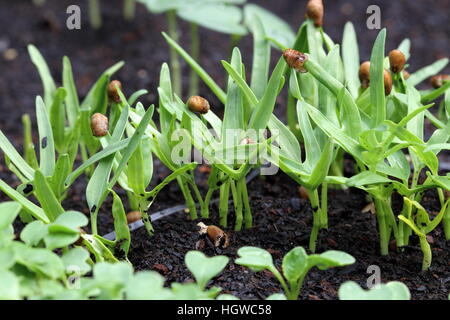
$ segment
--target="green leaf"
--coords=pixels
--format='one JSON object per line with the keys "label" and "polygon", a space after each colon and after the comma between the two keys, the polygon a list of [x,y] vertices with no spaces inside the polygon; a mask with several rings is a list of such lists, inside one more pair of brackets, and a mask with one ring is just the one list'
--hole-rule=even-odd
{"label": "green leaf", "polygon": [[242,15],[241,9],[235,6],[229,6],[219,3],[210,3],[200,2],[202,3],[184,6],[177,11],[177,15],[181,18],[189,22],[194,23],[214,31],[229,34],[242,36],[247,34],[247,29],[241,25]]}
{"label": "green leaf", "polygon": [[112,213],[114,220],[114,228],[116,235],[116,243],[119,244],[120,249],[124,252],[126,258],[127,257],[131,241],[131,237],[130,232],[128,225],[125,211],[121,200],[119,196],[112,190],[113,198],[113,202]]}
{"label": "green leaf", "polygon": [[198,251],[189,251],[185,256],[185,261],[186,265],[189,270],[194,276],[198,285],[201,289],[205,289],[206,286],[210,280],[222,272],[222,271],[226,266],[228,264],[229,258],[224,256],[206,257],[202,252]]}
{"label": "green leaf", "polygon": [[287,300],[286,296],[284,294],[278,293],[274,293],[276,294],[273,294],[266,298],[266,300]]}
{"label": "green leaf", "polygon": [[[113,165],[115,156],[115,152],[106,157],[101,160],[100,161],[87,185],[86,192],[86,198],[89,208],[97,207],[95,208],[100,208],[101,203],[103,200],[103,196],[107,188],[108,182]],[[113,143],[117,143],[122,137],[128,120],[129,111],[129,107],[125,106],[122,110],[120,117],[116,124],[113,134],[109,142],[109,146]]]}
{"label": "green leaf", "polygon": [[410,294],[407,286],[400,282],[395,281],[384,284],[380,284],[369,290],[363,290],[356,282],[350,281],[346,281],[339,289],[339,299],[342,300],[410,300]]}
{"label": "green leaf", "polygon": [[[242,92],[234,81],[230,75],[228,80],[228,84],[227,99],[225,104],[224,117],[223,115],[222,135],[224,141],[227,135],[226,129],[244,129],[244,116],[243,101]],[[232,53],[231,64],[235,71],[240,72],[242,69],[242,64],[241,55],[239,49],[235,48]]]}
{"label": "green leaf", "polygon": [[29,180],[32,180],[34,175],[34,171],[22,157],[17,151],[0,129],[0,147],[5,154],[19,171],[23,175]]}
{"label": "green leaf", "polygon": [[127,138],[115,143],[109,145],[105,148],[95,154],[81,165],[67,177],[65,183],[67,188],[71,184],[72,184],[79,175],[83,173],[86,168],[112,154],[116,153],[116,152],[125,148],[128,146],[131,138]]}
{"label": "green leaf", "polygon": [[248,127],[256,130],[265,129],[269,121],[275,106],[276,98],[278,94],[280,82],[283,76],[286,65],[286,63],[283,58],[280,58],[270,78],[267,86],[263,96],[255,108],[253,112],[249,122]]}
{"label": "green leaf", "polygon": [[91,271],[91,267],[87,262],[89,258],[89,252],[83,248],[79,247],[75,247],[63,254],[61,258],[64,264],[66,270],[74,272],[78,276],[84,275]]}
{"label": "green leaf", "polygon": [[35,173],[34,183],[35,193],[37,198],[43,209],[48,216],[51,221],[54,221],[58,216],[64,212],[64,210],[61,205],[59,201],[53,192],[50,186],[42,172],[40,170],[36,170]]}
{"label": "green leaf", "polygon": [[40,169],[45,176],[51,176],[53,173],[55,165],[55,151],[53,135],[52,129],[49,117],[44,102],[39,95],[36,99],[36,115],[37,119],[40,142]]}
{"label": "green leaf", "polygon": [[54,92],[56,91],[56,86],[47,64],[37,48],[33,45],[29,44],[27,48],[28,48],[28,52],[33,63],[38,70],[44,89],[44,95],[45,104],[48,108],[51,106],[53,99]]}
{"label": "green leaf", "polygon": [[360,67],[359,63],[360,61],[358,45],[356,33],[353,25],[351,22],[347,22],[344,28],[343,38],[342,43],[342,54],[345,72],[348,88],[353,97],[357,99],[360,85],[360,81],[358,76]]}
{"label": "green leaf", "polygon": [[65,119],[64,100],[66,99],[67,93],[66,89],[61,87],[57,89],[54,97],[52,105],[50,107],[49,117],[52,131],[54,140],[55,146],[58,152],[62,152],[65,148],[65,143],[68,143],[65,139]]}
{"label": "green leaf", "polygon": [[196,61],[182,48],[169,36],[164,32],[162,34],[170,46],[175,49],[180,56],[184,59],[205,83],[218,98],[224,104],[226,100],[226,94]]}
{"label": "green leaf", "polygon": [[246,246],[239,249],[238,252],[239,258],[235,260],[235,263],[241,265],[246,266],[250,268],[254,271],[261,271],[265,269],[271,270],[275,269],[273,262],[273,258],[269,252],[263,249],[255,247]]}
{"label": "green leaf", "polygon": [[283,274],[287,280],[292,284],[290,285],[296,284],[300,277],[306,273],[308,264],[307,262],[308,256],[305,251],[302,247],[296,247],[291,250],[285,255],[283,259],[282,266]]}
{"label": "green leaf", "polygon": [[127,284],[125,288],[125,293],[127,300],[163,300],[170,299],[172,295],[169,289],[164,288],[164,284],[165,280],[159,273],[151,271],[142,271],[135,274],[131,280]]}
{"label": "green leaf", "polygon": [[256,16],[260,19],[260,21],[264,22],[263,26],[266,37],[275,39],[276,40],[286,47],[292,47],[295,39],[295,35],[291,28],[287,23],[277,16],[271,12],[258,5],[249,3],[250,4],[245,5],[244,10],[245,22],[247,26],[252,27],[253,17]]}
{"label": "green leaf", "polygon": [[53,175],[50,180],[50,185],[55,195],[60,199],[65,191],[64,182],[71,170],[70,163],[69,154],[61,154],[57,160]]}
{"label": "green leaf", "polygon": [[20,235],[21,240],[29,246],[37,246],[44,238],[48,233],[48,229],[47,227],[48,225],[39,220],[30,223],[25,226]]}
{"label": "green leaf", "polygon": [[0,190],[1,190],[12,199],[16,201],[22,205],[23,209],[37,219],[41,220],[45,223],[49,223],[50,221],[44,210],[37,206],[8,185],[7,183],[0,179]]}
{"label": "green leaf", "polygon": [[384,121],[386,117],[384,78],[384,67],[385,49],[386,29],[383,29],[378,35],[372,50],[372,53],[370,61],[370,93],[371,109],[370,114],[372,118],[372,127],[376,127]]}
{"label": "green leaf", "polygon": [[431,76],[435,75],[445,68],[449,61],[448,58],[444,58],[437,61],[432,64],[421,69],[411,74],[410,78],[406,81],[412,86],[415,86]]}
{"label": "green leaf", "polygon": [[80,106],[79,104],[78,95],[75,84],[73,76],[71,63],[68,57],[64,55],[63,62],[63,85],[66,90],[67,94],[65,101],[67,111],[67,115],[71,128],[75,125],[77,119]]}
{"label": "green leaf", "polygon": [[341,251],[330,250],[320,254],[313,254],[308,257],[308,264],[309,268],[316,266],[321,270],[325,270],[329,268],[334,267],[346,266],[354,263],[355,261],[354,257],[346,253]]}
{"label": "green leaf", "polygon": [[6,201],[8,202],[4,202],[0,203],[0,231],[2,231],[9,227],[13,223],[20,211],[22,207],[20,203],[12,201]]}
{"label": "green leaf", "polygon": [[267,41],[263,24],[260,17],[256,14],[252,14],[245,11],[247,13],[246,18],[246,23],[249,27],[253,36],[253,58],[251,78],[251,88],[253,92],[258,99],[262,98],[267,84],[269,71],[270,59],[270,43]]}
{"label": "green leaf", "polygon": [[18,300],[21,298],[20,293],[20,282],[18,277],[12,272],[6,270],[1,272],[0,273],[0,284],[1,282],[0,291],[0,300]]}

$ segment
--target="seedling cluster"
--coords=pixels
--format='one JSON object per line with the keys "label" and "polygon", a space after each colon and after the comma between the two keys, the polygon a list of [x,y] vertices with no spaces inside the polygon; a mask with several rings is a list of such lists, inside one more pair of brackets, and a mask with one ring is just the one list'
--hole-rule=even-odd
{"label": "seedling cluster", "polygon": [[[63,58],[62,85],[58,87],[43,57],[33,45],[28,46],[30,56],[40,75],[44,91],[36,100],[39,153],[35,149],[30,117],[23,115],[24,144],[22,155],[0,130],[0,146],[7,166],[22,183],[15,189],[0,179],[0,189],[13,201],[0,203],[0,255],[4,259],[0,267],[0,297],[11,299],[30,298],[111,299],[235,299],[208,283],[227,266],[230,258],[223,256],[207,257],[200,251],[189,251],[184,260],[196,282],[164,286],[164,278],[155,272],[134,272],[127,258],[131,242],[128,224],[142,219],[149,237],[158,231],[153,228],[149,213],[158,193],[174,179],[178,184],[192,222],[200,227],[200,235],[215,247],[226,249],[232,240],[226,231],[233,216],[235,233],[253,226],[251,199],[246,178],[252,170],[280,169],[301,187],[303,197],[309,200],[313,216],[308,255],[303,247],[295,247],[285,255],[279,269],[268,251],[254,247],[240,247],[235,263],[255,271],[268,270],[278,280],[284,293],[267,297],[271,299],[297,299],[307,273],[315,266],[321,270],[353,264],[356,259],[341,251],[316,252],[321,230],[334,227],[328,222],[328,201],[329,188],[364,190],[376,213],[381,255],[388,255],[390,240],[395,240],[398,251],[409,244],[413,235],[418,236],[423,254],[422,270],[427,270],[432,264],[432,250],[426,236],[442,226],[446,240],[450,239],[450,209],[445,195],[450,189],[450,176],[439,174],[439,152],[450,149],[450,83],[448,75],[436,75],[449,63],[447,58],[414,72],[408,72],[411,42],[407,39],[386,55],[386,29],[380,31],[372,49],[370,61],[361,62],[355,30],[350,22],[345,25],[342,44],[336,44],[324,30],[324,8],[321,0],[309,0],[306,19],[295,35],[285,22],[260,7],[237,0],[209,1],[207,5],[200,5],[198,0],[182,1],[141,0],[153,13],[167,12],[169,34],[162,33],[171,50],[170,67],[163,63],[160,73],[157,105],[146,108],[137,100],[148,91],[140,90],[126,98],[126,84],[111,78],[124,64],[120,62],[106,70],[93,85],[83,100],[78,95],[69,58]],[[200,65],[198,25],[233,35],[230,61],[220,61],[226,73],[226,88],[222,88]],[[340,299],[410,299],[406,285],[394,281],[364,292],[355,282],[346,282],[339,289]],[[90,220],[83,213],[62,207],[69,190],[83,179],[87,181],[85,193]],[[253,59],[250,79],[236,40],[248,32],[253,36]],[[98,234],[98,216],[102,207],[112,213],[116,240],[109,240]],[[192,47],[189,54],[178,43],[176,16],[190,22]],[[192,68],[188,99],[182,95],[179,56]],[[217,115],[218,106],[198,94],[198,79],[202,80],[224,107],[223,118]],[[196,182],[195,168],[202,160],[211,167],[205,192]],[[428,212],[421,200],[427,189],[439,195],[439,213]],[[156,185],[152,175],[154,156],[172,172]],[[218,196],[218,227],[194,220],[211,218],[211,202],[217,192]],[[286,102],[286,125],[273,113],[281,95]],[[16,237],[12,225],[17,216],[26,225]],[[400,195],[403,201],[402,211],[396,212],[392,205],[394,195]],[[425,138],[425,124],[428,119],[435,127],[429,139]],[[421,90],[416,87],[430,77],[433,90]],[[277,62],[270,73],[271,47],[276,48]],[[437,116],[428,111],[441,96]],[[132,15],[134,1],[126,1],[127,17]],[[70,280],[76,272],[79,288],[74,291]],[[344,170],[344,161],[349,161],[353,168],[351,174]],[[112,197],[112,208],[104,208],[107,197]],[[159,121],[153,120],[156,109]],[[91,0],[93,11],[97,1]]]}

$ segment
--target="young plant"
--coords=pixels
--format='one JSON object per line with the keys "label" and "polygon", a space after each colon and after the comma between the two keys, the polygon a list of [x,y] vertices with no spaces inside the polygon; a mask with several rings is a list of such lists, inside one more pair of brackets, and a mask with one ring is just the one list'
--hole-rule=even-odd
{"label": "young plant", "polygon": [[[369,87],[355,96],[340,81],[316,62],[324,60],[320,55],[308,55],[293,51],[285,51],[285,55],[291,67],[300,72],[307,72],[313,77],[337,99],[337,108],[321,109],[321,105],[303,104],[309,116],[323,132],[345,151],[352,155],[356,162],[358,175],[350,179],[346,179],[340,176],[331,176],[326,179],[330,182],[340,183],[363,188],[374,198],[380,234],[380,242],[382,254],[387,254],[391,232],[393,232],[399,246],[405,245],[410,234],[410,228],[400,221],[398,225],[391,207],[391,196],[395,190],[405,196],[415,198],[424,189],[434,187],[433,184],[417,185],[420,172],[427,166],[433,175],[437,174],[438,163],[435,153],[426,150],[426,145],[423,141],[423,127],[424,111],[433,105],[423,105],[423,98],[415,88],[404,80],[402,72],[394,74],[393,84],[386,80],[385,64],[390,62],[384,55],[385,29],[378,36],[373,49],[369,70]],[[346,40],[347,58],[343,61],[350,61],[351,52],[356,52],[355,36],[346,36],[352,40]],[[408,148],[414,167],[411,186],[408,181],[411,173],[407,159],[401,150]],[[441,143],[448,140],[445,132],[440,132],[433,137],[433,143]],[[408,42],[403,42],[399,48],[409,55]],[[359,71],[355,65],[347,65],[354,75]]]}
{"label": "young plant", "polygon": [[234,263],[248,267],[256,272],[268,270],[275,276],[282,286],[286,297],[290,300],[297,300],[305,277],[313,267],[317,267],[321,270],[325,270],[334,267],[340,267],[349,265],[354,263],[355,259],[350,255],[341,251],[327,251],[321,254],[317,254],[307,255],[305,251],[302,247],[296,247],[291,250],[284,256],[282,264],[282,273],[275,267],[271,254],[267,251],[263,249],[255,247],[243,247],[238,250],[239,257]]}
{"label": "young plant", "polygon": [[[165,104],[174,102],[174,94],[172,90],[170,74],[167,64],[162,65],[160,77],[160,86],[158,90],[160,94],[159,105],[159,112],[160,132],[155,123],[151,122],[145,134],[149,141],[152,151],[159,160],[168,168],[173,172],[179,169],[191,161],[184,155],[177,155],[177,151],[180,143],[178,139],[184,137],[179,135],[181,129],[180,124],[172,114],[168,110]],[[196,202],[201,208],[203,205],[203,199],[195,181],[194,170],[190,170],[184,174],[177,177],[177,181],[184,198],[192,220],[198,219]],[[129,115],[136,123],[140,121],[140,116],[132,110]],[[180,157],[182,161],[178,161]],[[194,197],[192,194],[194,191]]]}
{"label": "young plant", "polygon": [[[447,211],[448,204],[449,200],[447,200],[438,215],[431,221],[427,211],[418,202],[405,198],[406,209],[398,218],[405,223],[416,233],[419,238],[420,242],[420,246],[423,253],[422,270],[427,270],[431,265],[432,257],[432,253],[431,248],[428,242],[427,234],[434,230],[439,224]],[[417,210],[415,214],[413,214],[413,208],[414,206]]]}
{"label": "young plant", "polygon": [[338,294],[340,300],[410,300],[411,296],[408,287],[404,284],[400,282],[396,281],[392,281],[385,284],[380,284],[371,289],[367,291],[363,289],[355,282],[351,281],[347,281],[340,286]]}
{"label": "young plant", "polygon": [[[245,81],[244,68],[239,50],[235,47],[230,63],[222,62],[229,75],[228,88],[226,94],[199,65],[172,39],[167,35],[162,33],[168,42],[191,66],[225,105],[224,118],[222,122],[211,110],[199,117],[190,110],[178,98],[173,104],[167,103],[171,108],[170,113],[176,115],[182,126],[190,132],[192,144],[213,167],[208,183],[209,187],[204,203],[202,217],[209,217],[209,205],[213,191],[220,189],[219,217],[223,226],[227,226],[228,202],[230,190],[234,201],[236,219],[235,230],[240,230],[244,219],[246,229],[252,226],[252,219],[245,178],[252,167],[259,166],[261,162],[265,160],[264,154],[267,146],[273,138],[266,139],[263,134],[269,122],[278,120],[272,113],[275,103],[277,94],[284,83],[283,75],[286,64],[281,58],[277,64],[265,88],[261,100],[257,99]],[[213,136],[205,123],[209,123],[215,132]]]}
{"label": "young plant", "polygon": [[[199,61],[200,57],[200,37],[198,27],[200,26],[215,31],[231,35],[233,41],[235,42],[241,37],[247,34],[247,29],[241,24],[242,16],[241,9],[236,5],[247,2],[244,0],[209,0],[205,1],[197,0],[138,0],[146,5],[149,10],[155,14],[166,13],[168,25],[168,33],[173,40],[179,42],[179,33],[177,19],[178,17],[188,22],[190,26],[190,53],[194,60]],[[170,65],[173,76],[173,87],[174,91],[177,95],[182,96],[182,79],[180,62],[175,50],[171,47],[170,56]],[[189,83],[189,96],[198,95],[198,78],[193,69],[190,74]]]}

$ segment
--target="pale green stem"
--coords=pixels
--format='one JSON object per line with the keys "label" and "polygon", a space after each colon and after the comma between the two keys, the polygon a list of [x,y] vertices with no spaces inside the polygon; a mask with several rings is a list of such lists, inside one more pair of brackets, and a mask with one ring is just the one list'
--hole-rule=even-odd
{"label": "pale green stem", "polygon": [[135,0],[124,0],[124,18],[129,21],[133,20],[133,19],[135,15]]}
{"label": "pale green stem", "polygon": [[[181,67],[178,55],[174,48],[170,47],[170,63],[171,69],[173,90],[176,94],[180,96],[182,95],[181,88],[182,83],[181,74]],[[168,34],[175,42],[179,42],[179,36],[177,28],[177,19],[175,10],[170,10],[167,12],[168,30]]]}
{"label": "pale green stem", "polygon": [[100,0],[89,0],[89,17],[91,25],[94,29],[98,29],[100,28],[102,23],[100,6],[99,1]]}
{"label": "pale green stem", "polygon": [[[197,62],[199,62],[200,56],[200,39],[199,34],[198,25],[194,23],[190,23],[191,40],[191,44],[190,53],[192,58]],[[190,68],[189,89],[189,95],[194,96],[199,94],[199,79],[197,74],[194,69]]]}

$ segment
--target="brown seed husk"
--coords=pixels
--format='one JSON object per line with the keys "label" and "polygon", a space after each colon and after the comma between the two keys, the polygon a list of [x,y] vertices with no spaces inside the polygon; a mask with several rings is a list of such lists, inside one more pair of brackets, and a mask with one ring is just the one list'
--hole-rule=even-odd
{"label": "brown seed husk", "polygon": [[213,244],[217,247],[225,248],[229,246],[229,237],[227,233],[226,233],[218,227],[213,225],[207,226],[202,222],[201,222],[196,225],[200,227],[199,233],[202,234],[206,234]]}
{"label": "brown seed husk", "polygon": [[386,96],[390,94],[392,90],[392,78],[390,72],[386,70],[384,70],[384,82],[385,94]]}
{"label": "brown seed husk", "polygon": [[370,61],[365,61],[360,65],[359,74],[359,78],[361,82],[361,86],[364,88],[368,88],[369,87],[370,79]]}
{"label": "brown seed husk", "polygon": [[298,189],[298,191],[300,198],[307,200],[309,199],[308,193],[305,187],[304,186],[300,186]]}
{"label": "brown seed husk", "polygon": [[107,88],[107,92],[109,99],[115,102],[120,102],[121,100],[118,91],[116,87],[117,87],[121,90],[122,90],[122,86],[121,82],[117,80],[114,80],[110,82]]}
{"label": "brown seed husk", "polygon": [[307,55],[296,50],[292,49],[287,49],[283,52],[283,56],[285,60],[289,67],[294,69],[298,72],[303,73],[307,72],[307,71],[304,66],[305,63],[308,59]]}
{"label": "brown seed husk", "polygon": [[101,137],[105,136],[108,132],[108,118],[102,114],[100,113],[96,113],[92,115],[91,120],[91,127],[93,135],[97,137]]}
{"label": "brown seed husk", "polygon": [[431,85],[435,88],[439,88],[444,85],[444,84],[446,81],[450,81],[450,76],[446,74],[439,74],[441,75],[436,75],[431,78],[430,81]]}
{"label": "brown seed husk", "polygon": [[322,0],[309,0],[307,5],[306,12],[306,16],[314,21],[314,25],[317,27],[322,27],[323,24],[324,8]]}
{"label": "brown seed husk", "polygon": [[141,219],[142,217],[142,215],[140,211],[132,211],[128,213],[127,213],[126,217],[128,225],[129,224],[135,222]]}
{"label": "brown seed husk", "polygon": [[404,54],[399,50],[392,50],[389,54],[390,68],[393,73],[397,73],[403,70],[404,67],[406,62],[406,58]]}
{"label": "brown seed husk", "polygon": [[210,110],[210,106],[209,102],[205,98],[198,96],[191,96],[188,101],[187,104],[189,109],[193,112],[199,113],[201,114],[205,114]]}
{"label": "brown seed husk", "polygon": [[411,76],[409,72],[405,70],[403,70],[403,76],[406,81]]}

